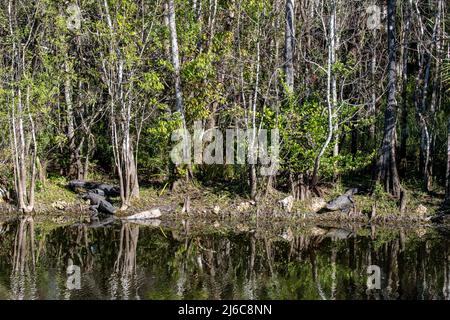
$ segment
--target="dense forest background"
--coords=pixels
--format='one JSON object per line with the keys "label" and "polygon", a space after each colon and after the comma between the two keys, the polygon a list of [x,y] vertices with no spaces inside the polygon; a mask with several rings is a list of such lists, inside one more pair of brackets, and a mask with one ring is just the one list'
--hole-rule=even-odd
{"label": "dense forest background", "polygon": [[[0,0],[0,187],[11,192],[11,197],[22,211],[32,211],[35,205],[35,193],[49,176],[63,176],[69,179],[89,179],[98,173],[120,183],[122,208],[127,208],[133,198],[139,196],[139,184],[156,183],[175,187],[179,182],[194,181],[200,184],[229,184],[254,199],[277,189],[289,192],[297,199],[303,200],[321,192],[321,186],[337,182],[344,177],[364,177],[374,189],[379,188],[395,197],[401,197],[404,184],[409,183],[427,192],[445,189],[450,196],[450,118],[448,84],[450,79],[449,6],[445,0],[366,1],[322,0],[97,0],[66,1],[57,0]],[[202,121],[205,129],[250,128],[278,129],[280,133],[280,167],[276,176],[261,176],[257,165],[174,165],[170,158],[172,132],[181,126],[192,132],[195,121]]]}

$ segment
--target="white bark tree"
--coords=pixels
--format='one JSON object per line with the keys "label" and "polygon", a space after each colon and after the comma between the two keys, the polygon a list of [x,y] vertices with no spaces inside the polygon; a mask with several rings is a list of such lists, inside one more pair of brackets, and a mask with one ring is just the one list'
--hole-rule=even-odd
{"label": "white bark tree", "polygon": [[110,120],[112,139],[112,146],[115,164],[119,179],[121,203],[122,202],[121,210],[125,210],[130,206],[132,198],[139,196],[139,188],[137,172],[137,164],[135,160],[134,151],[135,139],[131,132],[133,100],[133,92],[134,86],[133,82],[134,68],[125,66],[125,58],[121,45],[117,39],[119,31],[115,21],[113,20],[107,0],[104,0],[102,8],[103,13],[109,32],[109,37],[105,37],[109,48],[108,57],[102,55],[101,59],[103,75],[103,79],[108,89],[110,109]]}
{"label": "white bark tree", "polygon": [[[8,5],[8,18],[9,34],[12,40],[11,56],[10,63],[10,77],[9,81],[10,93],[9,99],[10,141],[13,159],[14,175],[14,187],[18,209],[24,212],[30,212],[34,210],[34,194],[36,175],[36,168],[37,146],[35,128],[30,105],[30,83],[24,84],[26,76],[27,64],[29,63],[27,59],[27,52],[32,36],[35,31],[35,19],[26,21],[26,26],[21,26],[17,18],[18,3],[13,0],[9,0]],[[23,28],[28,28],[28,38],[22,39]],[[34,6],[33,10],[37,10]]]}
{"label": "white bark tree", "polygon": [[333,137],[333,133],[335,128],[334,120],[335,116],[337,101],[337,96],[336,77],[333,68],[336,61],[336,0],[330,0],[330,12],[328,38],[328,51],[327,74],[327,104],[328,126],[328,131],[326,139],[321,148],[315,160],[311,184],[313,188],[317,185],[319,176],[318,175],[321,160]]}
{"label": "white bark tree", "polygon": [[295,33],[294,10],[294,0],[286,0],[285,9],[285,64],[285,68],[286,86],[290,94],[292,94],[294,90],[294,61],[295,39]]}

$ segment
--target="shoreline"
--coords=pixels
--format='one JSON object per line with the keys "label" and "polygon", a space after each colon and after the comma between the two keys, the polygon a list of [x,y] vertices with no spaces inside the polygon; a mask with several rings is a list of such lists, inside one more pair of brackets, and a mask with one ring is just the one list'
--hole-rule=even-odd
{"label": "shoreline", "polygon": [[[397,200],[387,196],[375,198],[371,196],[362,194],[354,196],[356,211],[350,216],[339,211],[322,213],[316,213],[324,204],[342,193],[345,187],[324,189],[324,196],[320,198],[316,197],[303,201],[298,200],[294,201],[291,212],[287,212],[280,204],[281,200],[286,198],[290,194],[276,191],[255,201],[251,201],[246,197],[230,191],[211,187],[195,187],[191,186],[174,192],[150,187],[141,188],[140,197],[132,202],[132,206],[125,211],[117,211],[116,217],[121,218],[152,209],[161,208],[162,219],[173,219],[206,220],[213,223],[231,220],[236,222],[255,223],[256,221],[281,222],[287,225],[294,225],[300,223],[344,223],[378,225],[434,225],[429,219],[439,211],[440,199],[412,190],[407,207],[407,211],[402,214],[398,211]],[[78,195],[67,188],[65,182],[55,182],[49,181],[42,190],[38,191],[35,211],[31,214],[37,221],[46,220],[61,224],[83,221],[89,219],[89,204]],[[0,221],[21,216],[13,205],[3,202],[0,206]],[[120,207],[120,199],[114,198],[110,201],[116,207]],[[187,200],[189,204],[189,213],[182,211]],[[374,206],[376,207],[376,216],[369,219]]]}
{"label": "shoreline", "polygon": [[[372,226],[380,226],[407,227],[412,225],[430,227],[437,224],[432,223],[429,218],[425,218],[413,216],[393,214],[388,216],[380,216],[370,219],[366,216],[361,215],[355,216],[349,216],[343,213],[327,213],[323,214],[311,213],[294,213],[274,216],[269,213],[242,212],[238,213],[231,213],[231,212],[220,214],[195,212],[187,213],[169,212],[156,219],[140,220],[136,221],[150,221],[154,220],[171,221],[187,221],[195,223],[223,223],[232,225],[238,223],[254,224],[281,223],[287,226],[294,226],[298,224],[313,224],[317,225],[322,223],[339,225],[344,224]],[[27,215],[17,211],[12,211],[8,212],[0,211],[0,222],[2,222],[26,216],[32,216],[38,222],[42,222],[51,221],[62,225],[72,222],[89,221],[89,210],[78,211],[69,209],[64,211],[60,210],[53,210],[42,212],[35,212]],[[130,212],[120,212],[114,217],[118,220],[126,221],[133,224],[135,221],[123,219],[133,214]]]}

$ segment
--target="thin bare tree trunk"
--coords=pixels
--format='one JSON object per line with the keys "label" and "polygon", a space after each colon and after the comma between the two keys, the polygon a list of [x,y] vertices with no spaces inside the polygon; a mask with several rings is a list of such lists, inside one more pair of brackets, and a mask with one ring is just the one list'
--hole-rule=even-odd
{"label": "thin bare tree trunk", "polygon": [[[10,131],[12,135],[11,147],[14,161],[14,183],[18,208],[24,212],[30,212],[34,210],[34,193],[36,169],[36,151],[37,149],[34,123],[31,116],[30,105],[30,89],[28,85],[25,97],[25,108],[22,94],[21,81],[25,72],[25,59],[28,42],[23,44],[18,40],[14,40],[12,46],[11,71],[10,85],[11,87]],[[8,13],[9,31],[12,38],[16,39],[15,30],[17,22],[15,7],[17,4],[11,0],[8,3]],[[32,137],[32,147],[27,149],[26,138],[30,133]],[[30,130],[25,121],[27,113],[30,121]],[[27,182],[31,182],[27,193]],[[28,149],[32,149],[31,155]],[[30,166],[26,166],[29,161]],[[35,32],[31,29],[30,32]],[[28,170],[31,170],[31,174]]]}
{"label": "thin bare tree trunk", "polygon": [[252,111],[252,135],[253,133],[251,149],[253,160],[249,168],[250,172],[250,180],[251,198],[254,199],[256,198],[258,181],[257,180],[256,166],[258,145],[257,138],[256,115],[256,110],[258,95],[259,86],[260,68],[260,44],[258,41],[256,51],[257,58],[256,65],[256,75],[254,97],[249,101],[253,102],[251,106],[252,108],[251,113]]}
{"label": "thin bare tree trunk", "polygon": [[294,68],[293,61],[294,57],[295,39],[295,33],[294,10],[294,0],[286,0],[285,17],[285,64],[285,68],[286,86],[288,90],[288,94],[292,94],[294,90]]}
{"label": "thin bare tree trunk", "polygon": [[[174,0],[168,0],[168,22],[170,34],[171,50],[171,56],[172,64],[174,69],[174,73],[175,101],[175,112],[177,112],[181,115],[182,127],[186,135],[188,134],[183,103],[183,95],[182,91],[180,59],[179,55],[178,42],[177,32],[176,27],[176,12],[175,7]],[[192,170],[190,165],[188,163],[188,168],[186,176],[186,181],[188,181],[190,176],[192,176]],[[189,152],[188,148],[183,148],[183,153]],[[183,154],[183,159],[188,159],[188,154]],[[187,141],[187,137],[185,137],[185,141]],[[172,171],[176,171],[174,167]],[[175,185],[175,180],[174,183],[172,187]],[[174,175],[176,173],[171,173]]]}
{"label": "thin bare tree trunk", "polygon": [[[331,12],[330,19],[333,23],[330,23],[330,42],[331,60],[330,62],[332,67],[331,70],[331,86],[332,104],[334,123],[334,129],[333,127],[334,136],[333,157],[337,158],[339,154],[339,131],[338,133],[339,125],[338,126],[339,120],[337,106],[337,79],[336,74],[333,70],[334,66],[337,61],[336,55],[339,39],[338,41],[337,28],[337,5],[338,1],[332,0],[331,3]],[[338,164],[336,161],[334,164],[333,180],[335,181],[338,179],[337,168]]]}
{"label": "thin bare tree trunk", "polygon": [[335,106],[336,106],[336,84],[334,78],[334,88],[333,85],[333,67],[335,56],[335,25],[336,21],[335,17],[336,9],[336,4],[335,0],[331,0],[331,12],[334,13],[330,15],[329,24],[328,54],[327,73],[327,101],[328,123],[328,131],[326,139],[321,148],[315,160],[311,183],[311,187],[314,188],[316,187],[319,179],[318,174],[321,159],[329,145],[331,141],[333,136],[334,126],[333,122]]}
{"label": "thin bare tree trunk", "polygon": [[[374,120],[376,117],[377,92],[378,89],[376,85],[375,86],[376,80],[376,69],[377,65],[376,44],[374,43],[372,48],[371,57],[371,81],[373,82],[371,90],[371,99],[369,109],[369,114]],[[369,128],[369,135],[371,143],[376,144],[376,130],[375,121],[373,121]],[[377,30],[373,30],[373,39],[375,43]]]}
{"label": "thin bare tree trunk", "polygon": [[209,0],[210,3],[208,23],[209,34],[208,39],[208,45],[207,43],[208,51],[211,47],[214,36],[214,33],[215,23],[217,11],[218,1],[216,0]]}
{"label": "thin bare tree trunk", "polygon": [[[432,140],[434,128],[433,127],[435,114],[435,106],[431,102],[428,109],[428,94],[430,86],[431,72],[434,49],[437,47],[438,35],[440,28],[440,22],[442,6],[442,2],[440,0],[438,3],[432,37],[431,48],[427,48],[423,47],[422,52],[423,50],[421,62],[425,67],[423,71],[423,79],[418,83],[422,84],[419,88],[416,94],[416,109],[419,123],[421,130],[420,157],[420,170],[424,178],[424,186],[426,191],[430,191],[432,184],[432,171],[431,154]],[[421,27],[421,36],[424,37],[424,27],[420,18],[420,14],[419,10],[416,6]],[[435,70],[435,74],[436,76],[439,70]],[[421,72],[419,72],[420,77]]]}
{"label": "thin bare tree trunk", "polygon": [[113,61],[109,61],[108,68],[106,61],[102,61],[105,80],[108,86],[108,91],[110,98],[110,121],[111,128],[113,153],[116,167],[119,179],[121,203],[122,202],[121,210],[126,210],[131,204],[131,199],[139,196],[139,189],[136,165],[133,153],[133,144],[130,125],[132,116],[131,110],[133,86],[133,82],[128,80],[132,75],[132,71],[129,71],[130,74],[126,74],[124,69],[126,68],[124,58],[121,51],[120,44],[116,42],[115,33],[115,27],[113,24],[108,3],[104,0],[103,5],[105,11],[105,15],[111,38],[109,45],[110,54],[117,57]]}
{"label": "thin bare tree trunk", "polygon": [[448,117],[447,134],[447,158],[446,177],[446,190],[445,197],[447,202],[450,202],[450,116]]}
{"label": "thin bare tree trunk", "polygon": [[439,83],[441,71],[441,42],[442,40],[441,23],[443,8],[443,0],[437,0],[437,7],[435,27],[433,43],[433,49],[435,49],[435,57],[436,55],[434,74],[432,80],[432,92],[429,106],[430,130],[430,135],[428,148],[428,158],[426,162],[426,170],[427,174],[425,183],[427,192],[431,190],[433,182],[433,158],[436,135],[436,124],[437,120],[436,117],[438,97],[440,90],[440,83]]}
{"label": "thin bare tree trunk", "polygon": [[400,197],[401,187],[397,169],[396,156],[396,133],[397,103],[396,99],[397,81],[397,67],[396,58],[397,46],[395,37],[396,35],[396,0],[388,0],[388,16],[387,20],[388,26],[388,51],[389,55],[388,72],[388,91],[387,104],[385,113],[384,134],[382,144],[380,151],[380,157],[377,164],[377,168],[376,181],[383,184],[386,191],[397,197]]}
{"label": "thin bare tree trunk", "polygon": [[26,212],[30,212],[34,210],[35,196],[36,174],[37,150],[37,145],[36,132],[33,118],[31,113],[30,106],[30,88],[28,85],[27,90],[26,102],[27,106],[28,116],[30,123],[31,143],[32,143],[29,168],[31,168],[30,179],[29,191],[28,196],[28,206]]}
{"label": "thin bare tree trunk", "polygon": [[177,33],[176,26],[176,22],[175,7],[174,0],[168,0],[168,20],[170,33],[171,43],[171,58],[174,69],[175,77],[175,95],[176,99],[175,110],[180,113],[184,119],[183,101],[183,97],[182,92],[180,70],[180,64]]}
{"label": "thin bare tree trunk", "polygon": [[64,91],[65,100],[66,104],[67,126],[67,137],[69,145],[69,158],[70,156],[68,172],[70,177],[73,177],[75,174],[74,162],[75,158],[75,143],[74,136],[75,138],[74,123],[73,103],[72,94],[72,90],[71,71],[68,53],[66,51],[65,56],[66,61],[64,63],[65,72]]}
{"label": "thin bare tree trunk", "polygon": [[402,101],[401,124],[401,135],[399,155],[400,160],[400,164],[401,170],[406,170],[407,165],[407,161],[406,157],[407,153],[408,127],[408,122],[407,124],[408,116],[407,86],[408,82],[408,67],[407,69],[409,54],[410,32],[411,27],[412,7],[412,0],[408,0],[406,4],[406,14],[404,26],[402,36],[402,46],[403,50],[402,59]]}

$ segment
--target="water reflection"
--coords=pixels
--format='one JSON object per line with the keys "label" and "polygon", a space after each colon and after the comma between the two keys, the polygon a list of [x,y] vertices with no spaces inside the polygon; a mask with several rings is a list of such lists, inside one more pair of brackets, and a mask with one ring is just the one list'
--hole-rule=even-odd
{"label": "water reflection", "polygon": [[119,248],[116,260],[114,264],[113,271],[109,280],[110,292],[111,299],[128,299],[132,298],[136,299],[140,299],[139,294],[136,267],[136,258],[139,235],[139,226],[131,223],[123,223],[121,227],[120,233]]}
{"label": "water reflection", "polygon": [[10,276],[11,288],[11,299],[21,300],[26,299],[37,299],[37,292],[35,270],[36,259],[35,252],[35,240],[34,221],[31,216],[26,216],[19,219],[17,223],[14,239],[12,262],[12,271]]}
{"label": "water reflection", "polygon": [[[302,228],[284,227],[269,231],[264,228],[234,234],[226,230],[193,232],[186,220],[173,227],[159,226],[160,222],[147,226],[117,222],[104,227],[92,228],[85,225],[51,228],[43,224],[35,224],[30,216],[8,224],[0,235],[0,298],[10,299],[256,299],[450,299],[450,262],[449,239],[435,231],[395,229],[355,228],[351,226],[340,228],[312,226]],[[69,290],[66,286],[67,276],[66,271],[69,260],[81,268],[81,290]],[[367,266],[378,265],[381,270],[381,290],[367,290]]]}

